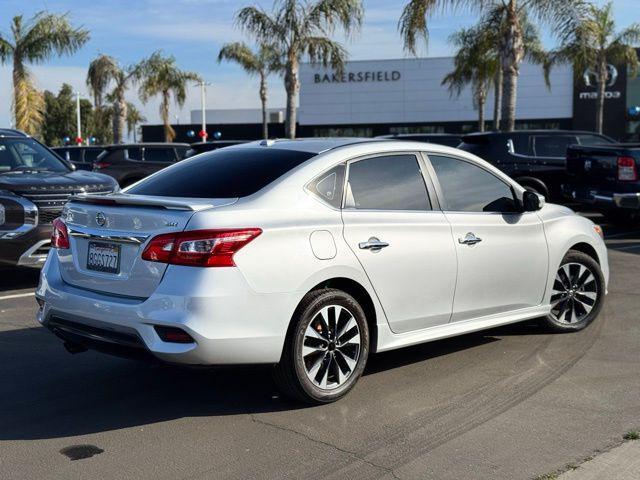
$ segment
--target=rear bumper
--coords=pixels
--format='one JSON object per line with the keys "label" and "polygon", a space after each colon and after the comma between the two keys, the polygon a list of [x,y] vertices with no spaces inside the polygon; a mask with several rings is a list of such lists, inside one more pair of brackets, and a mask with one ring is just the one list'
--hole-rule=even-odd
{"label": "rear bumper", "polygon": [[32,267],[41,268],[46,259],[50,243],[51,229],[51,225],[47,224],[40,224],[32,230],[20,236],[10,239],[0,239],[0,264],[6,265]]}
{"label": "rear bumper", "polygon": [[580,203],[611,208],[631,209],[635,210],[640,209],[640,192],[636,193],[619,193],[599,190],[586,187],[570,185],[563,185],[563,192],[564,196]]}
{"label": "rear bumper", "polygon": [[[279,362],[290,319],[298,299],[296,294],[258,294],[250,290],[238,268],[206,269],[170,266],[155,293],[147,299],[134,299],[102,294],[74,287],[64,282],[59,271],[56,253],[52,253],[45,263],[36,295],[44,303],[37,313],[37,320],[63,340],[108,353],[130,357],[151,357],[169,363],[197,365],[273,364]],[[194,338],[194,343],[177,343],[163,342],[153,326],[179,327]]]}

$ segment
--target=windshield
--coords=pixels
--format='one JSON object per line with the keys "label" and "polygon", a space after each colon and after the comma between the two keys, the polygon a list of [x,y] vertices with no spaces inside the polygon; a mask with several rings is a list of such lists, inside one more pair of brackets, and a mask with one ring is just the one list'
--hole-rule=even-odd
{"label": "windshield", "polygon": [[53,172],[69,172],[68,167],[50,151],[34,140],[30,138],[0,138],[0,174],[12,173],[48,171]]}
{"label": "windshield", "polygon": [[233,198],[251,195],[315,155],[314,153],[281,149],[259,148],[248,148],[235,149],[224,148],[198,155],[190,159],[184,160],[149,177],[127,190],[126,193],[155,196],[202,198]]}

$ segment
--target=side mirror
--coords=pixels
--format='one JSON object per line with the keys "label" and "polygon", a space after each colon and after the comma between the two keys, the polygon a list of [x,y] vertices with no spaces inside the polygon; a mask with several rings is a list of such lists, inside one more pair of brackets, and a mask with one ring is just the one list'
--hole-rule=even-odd
{"label": "side mirror", "polygon": [[523,210],[526,212],[538,211],[538,210],[542,209],[545,204],[545,198],[544,196],[530,190],[526,190],[523,195]]}

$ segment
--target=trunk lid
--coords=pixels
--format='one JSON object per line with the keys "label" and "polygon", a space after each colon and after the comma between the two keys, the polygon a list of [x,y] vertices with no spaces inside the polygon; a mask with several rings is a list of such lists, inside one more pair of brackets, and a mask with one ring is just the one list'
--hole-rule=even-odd
{"label": "trunk lid", "polygon": [[[187,199],[116,194],[105,196],[85,196],[77,198],[65,206],[62,217],[69,231],[70,249],[56,250],[63,280],[73,286],[103,293],[127,297],[146,298],[153,293],[162,279],[168,265],[162,263],[145,261],[140,257],[148,242],[157,235],[172,232],[183,231],[196,211],[233,204],[237,199]],[[95,268],[107,268],[112,271],[96,270]],[[96,260],[98,254],[102,260]],[[96,267],[97,261],[102,265]]]}

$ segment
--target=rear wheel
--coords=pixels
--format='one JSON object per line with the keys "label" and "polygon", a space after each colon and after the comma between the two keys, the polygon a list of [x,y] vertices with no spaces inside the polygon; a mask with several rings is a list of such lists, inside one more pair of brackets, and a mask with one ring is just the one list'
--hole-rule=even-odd
{"label": "rear wheel", "polygon": [[565,256],[557,272],[553,285],[551,300],[551,311],[546,318],[546,324],[552,329],[560,332],[581,330],[590,324],[597,316],[601,310],[604,297],[604,278],[598,263],[591,257],[581,252],[571,250]]}
{"label": "rear wheel", "polygon": [[364,311],[354,298],[342,291],[334,289],[323,289],[307,294],[296,311],[293,327],[287,339],[281,361],[275,368],[274,377],[279,388],[285,395],[309,403],[330,403],[346,395],[355,384],[363,372],[369,352],[369,333]]}

